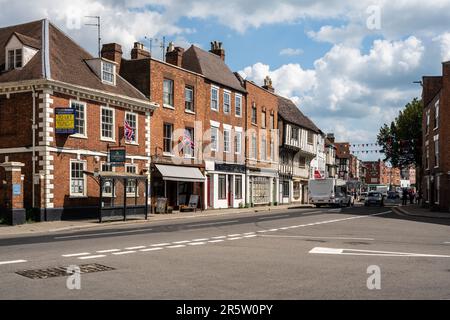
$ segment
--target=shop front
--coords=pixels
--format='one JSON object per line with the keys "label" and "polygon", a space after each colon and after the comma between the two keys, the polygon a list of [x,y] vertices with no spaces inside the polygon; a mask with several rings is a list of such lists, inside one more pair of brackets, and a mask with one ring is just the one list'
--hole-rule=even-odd
{"label": "shop front", "polygon": [[207,179],[207,207],[212,209],[235,208],[244,207],[246,195],[245,192],[245,166],[238,164],[217,163],[210,161],[206,161]]}
{"label": "shop front", "polygon": [[205,199],[204,194],[206,178],[198,167],[179,166],[175,165],[155,164],[152,174],[152,199],[155,204],[160,199],[166,199],[168,207],[178,211],[183,206],[188,206],[192,199],[199,198],[197,209],[205,209]]}
{"label": "shop front", "polygon": [[255,168],[249,168],[247,171],[247,188],[248,192],[247,203],[257,206],[260,205],[270,205],[278,203],[277,196],[278,175],[276,170],[271,170]]}

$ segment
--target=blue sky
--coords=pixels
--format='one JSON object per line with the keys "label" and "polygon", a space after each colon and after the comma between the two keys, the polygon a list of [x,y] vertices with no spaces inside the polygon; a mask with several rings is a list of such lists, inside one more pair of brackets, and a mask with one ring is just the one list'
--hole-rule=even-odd
{"label": "blue sky", "polygon": [[[379,129],[385,122],[391,122],[406,103],[421,94],[421,88],[411,82],[421,79],[422,75],[440,75],[442,62],[450,59],[450,0],[437,0],[425,2],[418,0],[399,1],[375,0],[342,1],[338,0],[319,1],[315,0],[226,0],[215,0],[80,0],[75,3],[69,0],[26,0],[18,2],[0,0],[0,21],[3,26],[15,24],[47,17],[93,54],[97,51],[95,30],[84,25],[86,15],[101,15],[103,25],[102,34],[103,42],[116,42],[122,45],[127,56],[135,41],[144,41],[145,36],[166,39],[184,47],[196,44],[207,50],[214,39],[223,42],[226,53],[226,61],[233,71],[239,71],[241,75],[260,84],[267,75],[271,77],[277,93],[290,98],[325,132],[334,132],[338,141],[347,141],[353,144],[374,142]],[[362,159],[376,159],[379,155],[369,154]],[[78,21],[78,28],[67,22]]]}

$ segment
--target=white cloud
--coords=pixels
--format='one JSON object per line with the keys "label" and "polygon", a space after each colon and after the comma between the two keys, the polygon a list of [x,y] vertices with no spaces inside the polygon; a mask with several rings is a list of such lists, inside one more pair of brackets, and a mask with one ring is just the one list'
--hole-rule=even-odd
{"label": "white cloud", "polygon": [[283,56],[297,56],[303,54],[304,51],[302,49],[298,48],[294,49],[295,48],[285,48],[281,50],[279,54]]}

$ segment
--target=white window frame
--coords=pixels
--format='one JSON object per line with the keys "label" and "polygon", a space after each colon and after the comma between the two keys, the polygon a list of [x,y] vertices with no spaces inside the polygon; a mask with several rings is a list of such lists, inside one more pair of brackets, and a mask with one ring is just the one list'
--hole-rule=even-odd
{"label": "white window frame", "polygon": [[[114,63],[105,61],[101,61],[101,76],[102,82],[111,85],[115,85],[116,83],[116,67]],[[104,75],[105,73],[111,75],[112,77],[112,81],[105,79]],[[105,65],[110,65],[112,68],[111,72],[109,71],[105,71]]]}
{"label": "white window frame", "polygon": [[426,130],[425,134],[428,134],[429,133],[430,121],[430,110],[427,110],[426,113]]}
{"label": "white window frame", "polygon": [[[24,52],[23,47],[19,47],[21,48],[15,48],[6,50],[5,64],[5,68],[8,72],[8,70],[21,69],[24,67]],[[21,52],[21,66],[19,67],[17,67],[17,58],[18,54],[16,53],[20,50]],[[13,52],[12,67],[9,60],[9,56],[10,52]]]}
{"label": "white window frame", "polygon": [[[101,106],[100,111],[100,133],[101,141],[110,142],[114,142],[116,141],[115,136],[116,138],[115,129],[116,124],[115,115],[115,109],[107,106]],[[112,118],[113,122],[112,127],[112,138],[103,136],[103,132],[102,127],[103,123],[102,118],[102,114],[103,110],[108,110],[112,111]]]}
{"label": "white window frame", "polygon": [[72,164],[76,163],[80,163],[84,165],[83,166],[82,170],[86,172],[87,161],[85,160],[81,160],[71,159],[69,165],[69,193],[70,197],[77,198],[83,198],[87,196],[87,178],[86,174],[83,173],[83,184],[84,188],[83,189],[83,193],[76,193],[72,192],[72,183],[74,179],[72,177]]}
{"label": "white window frame", "polygon": [[251,137],[251,158],[256,160],[257,158],[257,138],[256,133],[253,133]]}
{"label": "white window frame", "polygon": [[242,132],[240,131],[235,131],[235,153],[236,155],[240,155],[242,152]]}
{"label": "white window frame", "polygon": [[230,153],[231,151],[231,130],[229,129],[224,129],[223,133],[224,139],[224,153]]}
{"label": "white window frame", "polygon": [[[136,164],[130,163],[126,163],[125,166],[125,172],[128,173],[128,168],[135,168],[135,173],[133,174],[137,174],[138,172],[138,165]],[[133,197],[133,199],[136,193],[136,192],[130,193],[132,192],[128,192],[128,187],[126,184],[125,189],[127,197]],[[139,197],[139,188],[137,179],[133,179],[135,180],[135,191],[137,190],[137,197]],[[129,182],[128,180],[127,183]]]}
{"label": "white window frame", "polygon": [[135,140],[133,141],[128,141],[125,136],[125,131],[124,133],[125,143],[131,145],[139,145],[138,132],[139,134],[139,116],[138,114],[134,112],[126,111],[124,121],[127,120],[127,116],[130,115],[134,116],[135,118],[135,127],[136,125],[135,132]]}
{"label": "white window frame", "polygon": [[264,133],[261,135],[260,148],[260,160],[266,161],[267,159],[267,138],[264,131]]}
{"label": "white window frame", "polygon": [[[211,91],[210,96],[211,94],[210,101],[210,106],[211,110],[219,112],[220,100],[220,91],[219,87],[213,86],[211,86]],[[217,91],[217,105],[216,103],[217,109],[213,108],[213,91]]]}
{"label": "white window frame", "polygon": [[[235,116],[238,117],[242,117],[242,95],[238,94],[235,94]],[[239,108],[238,107],[239,104]],[[239,109],[239,113],[238,112]],[[239,103],[238,102],[239,100]]]}
{"label": "white window frame", "polygon": [[436,180],[435,185],[435,200],[436,198],[435,204],[438,204],[439,206],[440,200],[440,176],[436,176],[435,179]]}
{"label": "white window frame", "polygon": [[84,134],[76,133],[72,135],[71,136],[71,137],[78,138],[88,138],[87,129],[87,103],[79,100],[71,99],[69,102],[71,108],[73,109],[73,104],[83,105],[84,109],[83,114],[84,112],[84,119],[83,117],[84,125],[83,123],[84,129]]}
{"label": "white window frame", "polygon": [[[211,135],[210,139],[211,151],[219,152],[219,128],[214,126],[211,126]],[[215,134],[215,141],[213,145],[213,138],[212,140],[213,134],[214,132]]]}
{"label": "white window frame", "polygon": [[[162,99],[163,105],[164,108],[175,109],[175,83],[174,79],[167,78],[163,78],[163,95]],[[164,85],[165,81],[171,81],[172,85],[171,91],[169,94],[171,95],[172,99],[172,104],[169,104],[165,103],[164,98],[165,93],[164,89]]]}
{"label": "white window frame", "polygon": [[434,168],[438,168],[440,164],[439,153],[440,153],[439,146],[439,138],[435,136],[434,143],[434,148],[435,164]]}
{"label": "white window frame", "polygon": [[[195,100],[194,93],[195,95],[194,87],[189,85],[185,85],[184,95],[185,97],[185,112],[195,114],[196,109],[195,106]],[[186,96],[186,90],[191,91],[192,95],[191,106],[192,104],[192,110],[186,108],[186,101],[187,103]]]}
{"label": "white window frame", "polygon": [[190,138],[194,141],[194,147],[193,149],[190,145],[187,150],[191,152],[189,153],[188,153],[185,151],[186,145],[183,146],[184,156],[185,158],[190,159],[194,158],[195,154],[195,128],[193,127],[185,127],[184,129],[186,135],[186,131],[188,131],[188,129],[192,129],[192,133]]}
{"label": "white window frame", "polygon": [[[231,91],[227,90],[224,90],[223,93],[223,112],[226,114],[230,114],[231,112],[232,107],[231,98]],[[226,96],[228,97],[228,111],[225,106]]]}
{"label": "white window frame", "polygon": [[[100,164],[100,172],[114,172],[116,171],[114,166],[113,166],[109,163],[105,161],[102,161]],[[111,197],[111,198],[116,196],[115,193],[113,197],[112,190],[111,191],[110,193],[102,191],[102,195],[107,197]],[[104,171],[103,169],[103,165],[107,165],[111,166],[111,171]],[[114,189],[115,192],[115,189],[113,188],[111,189]],[[111,181],[112,183],[112,180]]]}

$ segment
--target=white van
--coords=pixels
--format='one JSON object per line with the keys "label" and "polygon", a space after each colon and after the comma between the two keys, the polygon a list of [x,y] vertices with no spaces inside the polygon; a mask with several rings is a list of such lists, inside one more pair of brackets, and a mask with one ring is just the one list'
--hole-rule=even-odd
{"label": "white van", "polygon": [[308,190],[310,203],[315,205],[317,208],[323,205],[340,206],[338,207],[354,205],[353,204],[352,196],[348,193],[345,180],[328,178],[324,179],[310,180]]}

